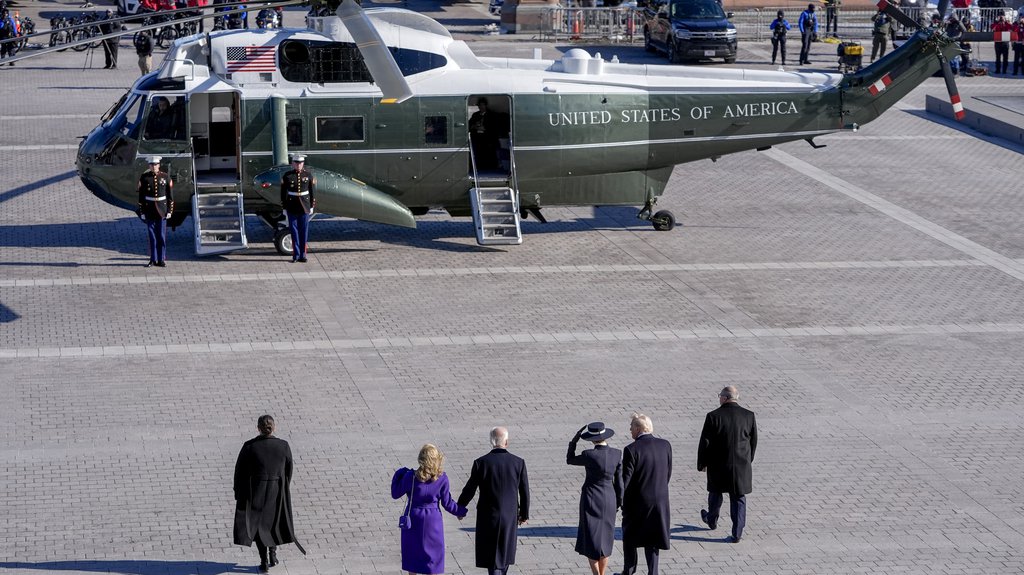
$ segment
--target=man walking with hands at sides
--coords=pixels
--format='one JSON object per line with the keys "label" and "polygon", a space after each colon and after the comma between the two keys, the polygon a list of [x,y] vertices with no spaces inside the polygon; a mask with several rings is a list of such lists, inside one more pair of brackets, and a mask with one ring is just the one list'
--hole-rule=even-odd
{"label": "man walking with hands at sides", "polygon": [[304,169],[305,155],[294,155],[291,161],[293,169],[283,174],[281,182],[281,202],[288,219],[293,247],[292,262],[307,263],[308,225],[316,206],[315,191],[317,182],[312,173]]}
{"label": "man walking with hands at sides", "polygon": [[160,170],[161,156],[150,156],[147,161],[149,169],[141,175],[137,185],[138,201],[137,214],[145,223],[147,227],[150,259],[146,266],[166,267],[166,220],[170,218],[174,211],[173,190],[173,181],[167,173]]}
{"label": "man walking with hands at sides", "polygon": [[527,471],[524,460],[508,452],[508,430],[503,427],[495,427],[490,432],[490,443],[493,449],[487,454],[474,461],[470,476],[458,500],[459,507],[467,507],[479,488],[480,496],[477,507],[475,549],[475,563],[478,568],[487,569],[488,575],[506,575],[509,567],[515,563],[518,526],[526,523],[529,517],[529,505],[530,501]]}
{"label": "man walking with hands at sides", "polygon": [[809,54],[812,43],[818,32],[818,25],[815,10],[816,6],[812,3],[807,6],[805,11],[801,12],[798,22],[798,27],[801,33],[801,50],[799,60],[799,64],[803,65],[812,64],[809,60]]}
{"label": "man walking with hands at sides", "polygon": [[757,444],[757,433],[754,413],[738,405],[739,393],[736,387],[728,386],[719,393],[720,407],[707,414],[699,443],[697,467],[699,472],[707,472],[708,510],[701,510],[701,519],[712,530],[716,529],[724,492],[730,495],[730,514],[733,526],[730,542],[737,543],[741,540],[746,518],[746,495],[752,491],[752,464]]}
{"label": "man walking with hands at sides", "polygon": [[672,470],[672,450],[669,441],[653,436],[653,424],[648,416],[634,412],[631,417],[630,432],[634,442],[624,448],[622,465],[623,499],[622,508],[623,514],[622,523],[624,566],[620,575],[635,575],[638,564],[638,547],[644,548],[649,575],[658,575],[659,551],[670,547],[670,513],[668,485]]}
{"label": "man walking with hands at sides", "polygon": [[269,568],[278,564],[276,546],[293,542],[305,556],[305,551],[295,537],[290,498],[290,484],[293,468],[293,462],[289,444],[284,440],[274,436],[275,422],[271,415],[261,415],[257,421],[258,436],[246,442],[239,453],[234,472],[234,491],[236,502],[234,529],[234,544],[250,547],[255,540],[261,561],[258,572],[267,573]]}

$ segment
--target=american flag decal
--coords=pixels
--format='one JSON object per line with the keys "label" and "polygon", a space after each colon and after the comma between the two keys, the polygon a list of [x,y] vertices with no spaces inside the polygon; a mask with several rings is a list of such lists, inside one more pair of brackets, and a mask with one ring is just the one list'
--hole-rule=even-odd
{"label": "american flag decal", "polygon": [[883,91],[893,81],[889,74],[885,74],[883,77],[869,86],[869,92],[872,96],[876,96]]}
{"label": "american flag decal", "polygon": [[276,71],[275,56],[275,46],[232,46],[226,48],[226,58],[227,62],[226,69],[228,73],[245,72],[271,72]]}

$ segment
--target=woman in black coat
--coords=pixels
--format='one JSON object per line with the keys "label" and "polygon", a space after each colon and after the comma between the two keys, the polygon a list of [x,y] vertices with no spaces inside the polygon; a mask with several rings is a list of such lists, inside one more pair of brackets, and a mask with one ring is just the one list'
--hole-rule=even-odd
{"label": "woman in black coat", "polygon": [[[575,550],[588,558],[593,575],[605,575],[609,557],[613,548],[616,513],[622,502],[621,450],[608,447],[606,440],[614,435],[614,431],[605,427],[602,422],[594,422],[580,429],[569,443],[566,464],[582,466],[586,469],[586,477],[581,491],[579,524]],[[595,447],[576,455],[577,442],[581,439],[592,441]]]}

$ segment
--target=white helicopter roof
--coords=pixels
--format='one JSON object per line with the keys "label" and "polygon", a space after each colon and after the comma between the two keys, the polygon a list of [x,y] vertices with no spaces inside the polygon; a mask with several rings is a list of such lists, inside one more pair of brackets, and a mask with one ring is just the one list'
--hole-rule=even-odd
{"label": "white helicopter roof", "polygon": [[[422,95],[446,95],[476,93],[525,93],[558,92],[564,93],[621,92],[676,93],[739,92],[813,92],[829,88],[842,80],[840,74],[785,72],[715,67],[623,64],[613,58],[610,62],[579,48],[570,49],[558,60],[476,57],[465,42],[457,40],[438,22],[419,13],[397,8],[374,8],[365,11],[387,46],[443,56],[442,65],[407,75],[406,79],[414,93]],[[355,94],[380,95],[380,90],[370,82],[317,83],[288,81],[282,74],[278,47],[289,40],[353,44],[352,37],[339,17],[310,18],[309,29],[230,30],[178,39],[168,52],[159,74],[163,78],[183,78],[188,90],[211,91],[244,89],[256,97],[262,92],[306,95]]]}

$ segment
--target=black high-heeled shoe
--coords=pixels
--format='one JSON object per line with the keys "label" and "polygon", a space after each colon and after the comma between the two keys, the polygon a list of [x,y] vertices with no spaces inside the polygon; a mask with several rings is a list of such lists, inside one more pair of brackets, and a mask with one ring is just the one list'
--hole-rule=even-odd
{"label": "black high-heeled shoe", "polygon": [[276,547],[270,547],[269,550],[269,566],[272,567],[278,565],[279,563],[276,553]]}

